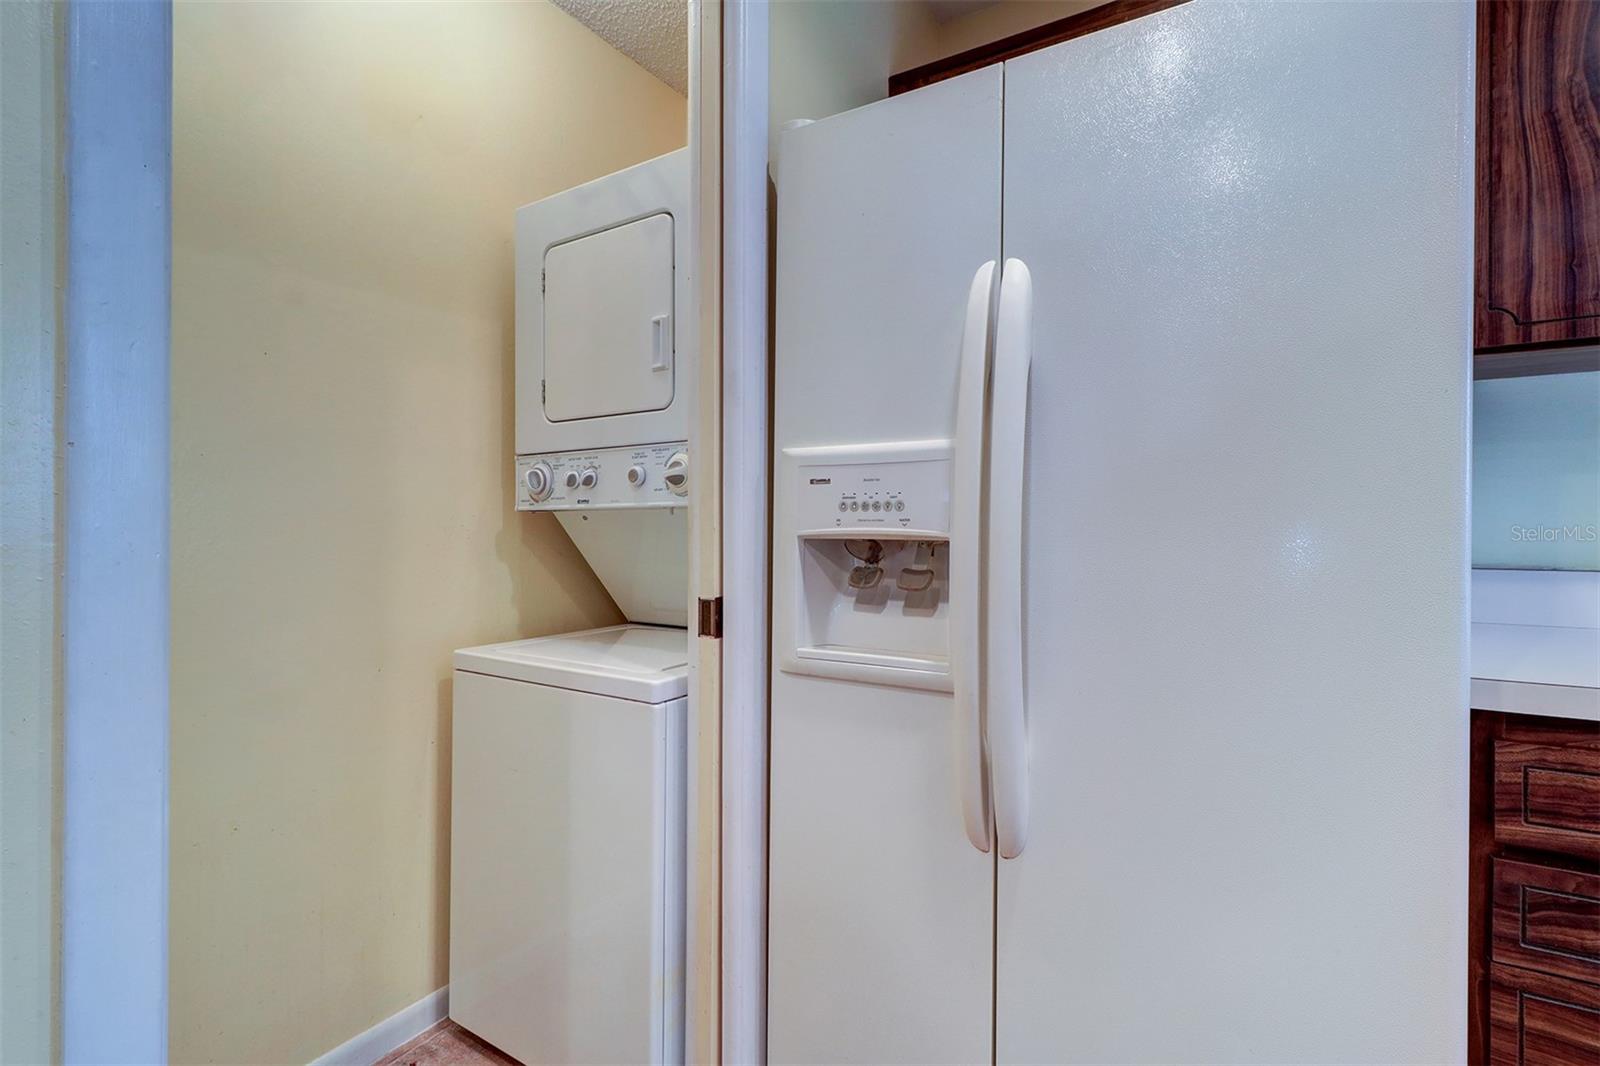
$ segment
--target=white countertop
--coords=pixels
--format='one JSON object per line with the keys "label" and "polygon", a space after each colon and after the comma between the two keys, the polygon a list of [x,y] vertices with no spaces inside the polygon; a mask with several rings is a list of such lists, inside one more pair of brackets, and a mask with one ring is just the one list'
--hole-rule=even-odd
{"label": "white countertop", "polygon": [[1471,625],[1471,703],[1474,708],[1600,721],[1600,629],[1483,623]]}
{"label": "white countertop", "polygon": [[1474,571],[1471,637],[1471,704],[1472,708],[1600,721],[1600,575],[1517,571]]}

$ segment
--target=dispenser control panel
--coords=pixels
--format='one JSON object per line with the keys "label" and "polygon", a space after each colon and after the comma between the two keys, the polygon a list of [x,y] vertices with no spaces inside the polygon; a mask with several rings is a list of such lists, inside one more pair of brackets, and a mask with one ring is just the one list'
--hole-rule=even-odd
{"label": "dispenser control panel", "polygon": [[950,529],[952,514],[952,446],[947,439],[792,447],[783,449],[775,502],[774,583],[791,591],[774,602],[773,624],[777,668],[788,673],[944,692],[952,691],[950,668]]}
{"label": "dispenser control panel", "polygon": [[886,532],[905,530],[947,535],[950,524],[950,459],[945,442],[918,442],[913,445],[869,445],[833,448],[795,449],[788,454],[794,465],[796,495],[794,521],[796,531],[854,530]]}
{"label": "dispenser control panel", "polygon": [[686,442],[667,443],[516,456],[516,509],[524,511],[547,511],[641,507],[683,507],[688,503],[689,468]]}

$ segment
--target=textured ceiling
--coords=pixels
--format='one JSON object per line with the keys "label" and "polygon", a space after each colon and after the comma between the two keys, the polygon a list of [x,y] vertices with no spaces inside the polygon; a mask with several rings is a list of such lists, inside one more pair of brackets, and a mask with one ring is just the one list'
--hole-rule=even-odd
{"label": "textured ceiling", "polygon": [[566,11],[603,39],[680,93],[687,93],[687,0],[552,0],[555,4]]}

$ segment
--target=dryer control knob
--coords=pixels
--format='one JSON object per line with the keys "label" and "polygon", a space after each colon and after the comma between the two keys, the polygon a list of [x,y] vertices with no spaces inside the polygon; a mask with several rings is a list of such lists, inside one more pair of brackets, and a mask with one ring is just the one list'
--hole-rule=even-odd
{"label": "dryer control knob", "polygon": [[531,498],[535,502],[540,502],[548,498],[553,488],[552,472],[548,464],[539,461],[527,469],[524,474],[524,482]]}
{"label": "dryer control knob", "polygon": [[644,485],[647,479],[647,472],[645,467],[641,464],[635,464],[630,466],[627,472],[627,479],[630,484],[635,487],[639,487]]}
{"label": "dryer control knob", "polygon": [[563,483],[568,490],[578,488],[579,482],[579,473],[575,470],[569,470],[564,474]]}
{"label": "dryer control knob", "polygon": [[598,472],[595,468],[591,467],[583,470],[580,476],[580,485],[586,489],[591,489],[596,486],[598,479]]}
{"label": "dryer control knob", "polygon": [[682,497],[688,494],[689,469],[687,452],[679,451],[669,457],[664,468],[663,479],[669,489],[674,495]]}

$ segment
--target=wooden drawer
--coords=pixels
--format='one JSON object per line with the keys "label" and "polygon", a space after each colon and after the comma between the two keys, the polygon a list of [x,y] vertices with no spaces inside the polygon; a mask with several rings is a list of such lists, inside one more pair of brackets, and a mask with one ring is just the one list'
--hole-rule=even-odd
{"label": "wooden drawer", "polygon": [[1499,858],[1493,863],[1492,961],[1530,968],[1579,981],[1600,983],[1600,873],[1578,872]]}
{"label": "wooden drawer", "polygon": [[1593,1066],[1600,1061],[1600,987],[1571,981],[1496,963],[1491,970],[1489,1061],[1493,1066]]}
{"label": "wooden drawer", "polygon": [[1547,850],[1600,861],[1600,745],[1551,745],[1501,740],[1495,743],[1494,768],[1494,833],[1496,844]]}

